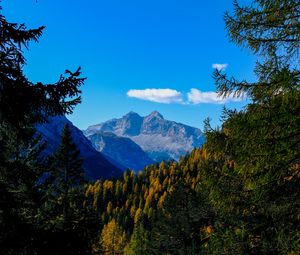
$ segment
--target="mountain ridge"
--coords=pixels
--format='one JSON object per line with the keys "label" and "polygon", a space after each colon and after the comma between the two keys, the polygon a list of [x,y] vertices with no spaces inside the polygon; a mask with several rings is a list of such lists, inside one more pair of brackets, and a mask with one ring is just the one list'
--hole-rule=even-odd
{"label": "mountain ridge", "polygon": [[102,178],[106,178],[117,177],[122,174],[121,170],[107,158],[94,148],[92,144],[76,126],[64,116],[57,116],[49,118],[48,123],[40,124],[36,125],[36,130],[41,136],[43,142],[46,142],[44,153],[46,156],[54,153],[60,144],[61,138],[61,134],[63,129],[66,124],[70,126],[72,137],[74,142],[80,150],[80,154],[83,159],[83,168],[84,168],[86,177],[91,180],[96,180]]}
{"label": "mountain ridge", "polygon": [[142,169],[147,165],[153,164],[154,162],[142,149],[141,147],[134,142],[130,138],[124,137],[120,137],[110,132],[105,132],[99,131],[86,137],[91,141],[91,142],[95,149],[103,154],[108,158],[112,159],[117,162],[121,165],[125,166],[124,169],[129,169],[133,170],[137,172]]}
{"label": "mountain ridge", "polygon": [[182,156],[191,151],[195,147],[200,147],[204,141],[204,136],[200,129],[196,128],[177,122],[164,119],[163,115],[156,111],[151,112],[149,115],[143,117],[132,111],[119,118],[115,118],[102,123],[90,126],[84,131],[85,136],[89,136],[97,132],[110,132],[120,137],[127,137],[137,144],[155,161],[178,159]]}

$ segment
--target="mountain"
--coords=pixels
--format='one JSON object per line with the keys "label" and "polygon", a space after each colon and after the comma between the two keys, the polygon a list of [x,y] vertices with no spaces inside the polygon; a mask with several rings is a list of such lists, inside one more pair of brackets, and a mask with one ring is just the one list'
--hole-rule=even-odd
{"label": "mountain", "polygon": [[95,149],[100,152],[104,154],[107,158],[111,158],[115,161],[129,169],[135,170],[137,172],[142,169],[147,165],[153,164],[154,162],[141,148],[140,146],[135,143],[130,139],[126,137],[120,137],[110,132],[96,131],[98,132],[88,135],[87,137],[92,143]]}
{"label": "mountain", "polygon": [[113,164],[103,155],[95,149],[91,143],[85,136],[82,131],[73,125],[66,117],[62,116],[59,116],[50,118],[48,123],[42,124],[36,126],[37,131],[41,134],[42,140],[46,142],[45,154],[48,155],[53,153],[57,149],[60,144],[61,134],[63,129],[66,124],[68,124],[71,130],[73,140],[80,150],[81,156],[83,159],[83,165],[85,172],[86,177],[90,180],[96,180],[101,178],[105,178],[116,177],[121,175],[121,171],[118,167]]}
{"label": "mountain", "polygon": [[195,147],[201,146],[204,141],[204,136],[200,129],[192,127],[172,121],[166,120],[159,112],[155,111],[150,114],[150,115],[143,117],[134,112],[130,112],[119,119],[114,119],[95,125],[89,127],[84,133],[88,137],[100,131],[103,132],[109,132],[121,137],[129,138],[141,147],[148,155],[151,158],[155,161],[168,160],[173,159],[178,160],[183,155],[190,151]]}

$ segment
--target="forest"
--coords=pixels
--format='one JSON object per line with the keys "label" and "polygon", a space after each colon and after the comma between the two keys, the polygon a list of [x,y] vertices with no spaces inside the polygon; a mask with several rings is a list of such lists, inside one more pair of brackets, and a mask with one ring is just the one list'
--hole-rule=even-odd
{"label": "forest", "polygon": [[82,161],[67,124],[61,136],[61,144],[53,155],[43,157],[44,145],[35,131],[35,124],[47,122],[48,117],[70,114],[81,101],[81,87],[85,81],[79,68],[74,71],[66,70],[54,84],[32,83],[23,71],[26,61],[23,50],[28,47],[30,42],[37,42],[42,35],[44,27],[28,28],[23,24],[12,23],[0,14],[0,254],[102,254],[107,255],[188,254],[192,255],[209,254],[300,254],[300,78],[299,59],[300,37],[300,2],[296,0],[254,0],[246,6],[239,5],[237,1],[233,1],[234,13],[224,13],[224,20],[229,38],[236,46],[250,50],[257,59],[255,70],[256,82],[240,81],[233,77],[229,77],[221,70],[216,70],[213,74],[218,94],[222,97],[230,95],[238,97],[246,96],[250,102],[243,110],[223,109],[222,126],[215,128],[211,127],[209,118],[205,122],[205,142],[201,148],[196,148],[190,153],[181,157],[179,161],[162,162],[148,166],[137,174],[128,170],[120,178],[91,181],[85,179]]}

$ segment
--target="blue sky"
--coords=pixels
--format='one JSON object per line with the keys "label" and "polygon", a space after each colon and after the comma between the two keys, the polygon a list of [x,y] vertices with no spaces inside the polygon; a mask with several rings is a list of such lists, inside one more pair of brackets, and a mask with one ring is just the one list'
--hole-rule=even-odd
{"label": "blue sky", "polygon": [[165,118],[202,128],[204,118],[210,117],[214,126],[219,124],[219,119],[224,105],[230,108],[242,108],[246,102],[234,102],[229,99],[222,103],[214,96],[215,84],[212,78],[213,64],[224,64],[228,66],[217,66],[240,79],[254,80],[253,71],[255,59],[248,50],[239,48],[229,41],[223,20],[224,11],[232,9],[232,3],[228,0],[202,1],[194,0],[38,0],[2,0],[3,13],[9,21],[26,23],[27,27],[47,26],[38,44],[32,43],[25,53],[27,59],[26,74],[33,81],[41,81],[47,83],[55,82],[65,69],[75,70],[78,66],[82,67],[83,75],[88,78],[82,89],[82,104],[77,106],[73,114],[68,118],[82,130],[89,125],[94,124],[116,117],[120,117],[130,111],[134,111],[142,115],[146,115],[155,110],[163,114]]}

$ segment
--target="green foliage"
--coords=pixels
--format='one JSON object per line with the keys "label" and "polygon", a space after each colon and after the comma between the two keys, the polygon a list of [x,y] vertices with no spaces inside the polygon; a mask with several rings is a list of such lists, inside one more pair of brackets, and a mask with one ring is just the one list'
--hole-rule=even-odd
{"label": "green foliage", "polygon": [[127,170],[119,180],[100,180],[83,186],[83,174],[79,152],[73,142],[68,125],[64,130],[60,147],[55,154],[46,161],[39,156],[43,147],[35,135],[34,124],[47,121],[47,117],[69,113],[80,100],[79,86],[83,83],[79,69],[74,73],[68,71],[54,84],[32,84],[23,73],[24,59],[21,48],[27,47],[29,41],[37,41],[44,27],[28,30],[25,26],[7,22],[4,17],[0,15],[0,166],[0,217],[1,229],[0,242],[1,252],[5,254],[202,254],[300,254],[300,117],[299,60],[298,55],[300,38],[299,21],[300,4],[294,0],[275,1],[255,0],[251,5],[243,7],[234,1],[234,14],[225,13],[225,20],[231,41],[248,48],[258,55],[260,61],[256,68],[257,81],[253,83],[229,78],[221,71],[214,72],[219,95],[226,96],[233,94],[237,96],[246,95],[251,102],[241,111],[224,109],[222,126],[214,130],[206,120],[205,127],[206,141],[202,148],[195,149],[178,162],[163,162],[147,167],[137,175]]}
{"label": "green foliage", "polygon": [[25,25],[8,22],[4,16],[0,14],[0,135],[0,221],[1,225],[0,232],[0,243],[1,251],[5,254],[35,254],[41,233],[37,215],[43,199],[44,193],[40,181],[45,171],[45,164],[40,156],[42,146],[35,134],[34,124],[45,122],[49,116],[62,115],[66,113],[71,113],[75,105],[80,102],[79,89],[85,79],[80,78],[80,68],[75,72],[66,71],[66,75],[61,77],[57,83],[53,84],[32,83],[23,73],[23,68],[26,62],[22,51],[27,47],[29,42],[38,40],[42,33],[43,27],[36,29],[27,29]]}
{"label": "green foliage", "polygon": [[117,221],[121,228],[124,229],[131,238],[124,251],[124,254],[159,254],[162,249],[171,253],[169,254],[181,254],[193,248],[196,254],[207,241],[208,236],[202,230],[202,228],[209,227],[213,218],[213,211],[205,198],[205,192],[199,193],[197,184],[200,179],[198,168],[202,159],[203,150],[194,150],[191,154],[183,158],[179,164],[174,162],[165,162],[159,166],[157,165],[148,166],[143,172],[136,175],[128,171],[124,173],[124,177],[119,180],[110,180],[98,181],[94,184],[90,184],[87,188],[85,194],[86,199],[85,204],[88,208],[94,208],[97,213],[104,223],[108,224],[113,218]]}
{"label": "green foliage", "polygon": [[70,129],[67,124],[64,128],[61,139],[61,143],[55,154],[49,159],[50,163],[50,170],[44,182],[46,193],[45,207],[43,208],[45,215],[52,222],[46,227],[51,227],[63,229],[74,228],[72,222],[81,217],[81,212],[79,209],[83,207],[83,194],[84,174],[82,166],[82,160],[80,157],[80,152],[72,140]]}
{"label": "green foliage", "polygon": [[124,249],[124,254],[131,255],[149,255],[154,253],[152,253],[151,244],[151,239],[149,231],[148,231],[144,228],[142,224],[137,224],[139,225],[136,225],[132,234],[130,241]]}
{"label": "green foliage", "polygon": [[210,225],[213,218],[213,214],[209,208],[201,198],[199,193],[195,192],[190,186],[183,183],[180,180],[172,189],[163,206],[162,210],[158,212],[157,216],[153,225],[152,232],[152,254],[172,254],[198,254],[203,244],[207,242],[206,235],[204,239],[201,229]]}
{"label": "green foliage", "polygon": [[[299,22],[300,6],[299,1],[295,0],[275,0],[271,1],[265,0],[255,0],[246,6],[241,6],[237,0],[234,0],[234,12],[233,16],[228,13],[225,14],[225,19],[226,27],[228,31],[230,39],[238,45],[249,48],[255,53],[260,53],[263,57],[268,58],[270,57],[274,60],[280,58],[280,60],[290,60],[294,58],[293,54],[297,54],[299,47],[300,37],[299,28],[300,20]],[[272,65],[276,65],[275,61]]]}
{"label": "green foliage", "polygon": [[217,86],[220,94],[224,96],[231,94],[239,95],[244,94],[253,101],[241,112],[224,110],[224,122],[220,130],[207,129],[207,142],[205,146],[211,158],[202,169],[206,178],[204,183],[210,191],[210,199],[219,212],[218,224],[224,227],[217,229],[214,246],[220,248],[219,252],[226,252],[232,254],[267,254],[271,253],[278,254],[298,253],[300,249],[299,240],[299,211],[300,206],[299,193],[299,160],[300,106],[298,53],[300,40],[299,25],[299,1],[254,1],[253,5],[246,7],[241,7],[235,1],[235,11],[233,17],[226,13],[225,19],[231,39],[238,44],[249,48],[260,55],[262,62],[258,64],[256,69],[257,79],[256,83],[239,82],[234,79],[227,79],[226,75],[220,72],[215,73]]}
{"label": "green foliage", "polygon": [[[138,222],[142,216],[141,226],[148,232],[151,243],[151,253],[180,254],[202,253],[207,254],[298,254],[300,250],[299,214],[300,210],[299,190],[300,172],[299,143],[300,125],[299,60],[298,55],[300,38],[299,25],[299,2],[294,0],[280,1],[255,0],[251,5],[243,7],[234,1],[234,14],[225,13],[225,21],[231,40],[242,46],[247,47],[259,56],[261,62],[256,67],[257,82],[251,83],[244,81],[240,82],[233,78],[229,78],[221,71],[215,71],[215,78],[219,94],[223,96],[233,95],[238,96],[246,96],[252,101],[241,111],[224,109],[224,121],[221,128],[213,130],[206,121],[206,142],[203,147],[182,158],[179,163],[163,163],[158,166],[152,166],[145,169],[144,173],[134,178],[125,173],[123,184],[123,194],[118,192],[119,201],[111,201],[110,217],[116,217],[131,234],[134,227],[134,222]],[[108,203],[100,197],[99,209]],[[131,247],[137,242],[136,236]]]}
{"label": "green foliage", "polygon": [[[49,160],[49,171],[44,182],[45,196],[44,204],[41,208],[39,217],[41,226],[45,233],[44,241],[39,252],[45,254],[49,254],[57,252],[60,254],[90,254],[92,241],[98,231],[93,224],[98,225],[99,221],[89,209],[84,207],[84,174],[82,166],[82,161],[79,150],[72,140],[71,131],[67,124],[63,130],[60,145],[56,152]],[[59,244],[52,249],[50,248],[54,243]]]}

